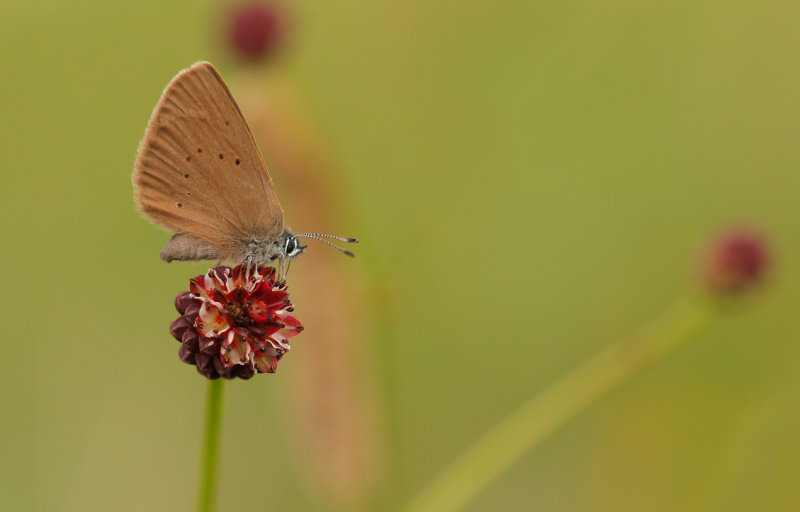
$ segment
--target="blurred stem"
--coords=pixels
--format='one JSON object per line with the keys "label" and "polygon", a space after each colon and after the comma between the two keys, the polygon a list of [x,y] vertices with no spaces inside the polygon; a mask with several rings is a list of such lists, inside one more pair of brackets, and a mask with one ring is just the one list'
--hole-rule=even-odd
{"label": "blurred stem", "polygon": [[214,508],[216,488],[219,435],[221,418],[223,379],[209,380],[207,400],[204,447],[198,503],[198,511],[203,512],[211,512]]}
{"label": "blurred stem", "polygon": [[717,303],[701,290],[695,290],[680,300],[658,318],[630,336],[623,338],[581,364],[534,397],[494,427],[464,452],[407,507],[406,512],[451,512],[461,509],[520,457],[597,400],[637,375],[689,339],[717,315]]}
{"label": "blurred stem", "polygon": [[[374,335],[382,341],[376,344],[376,356],[380,369],[381,401],[381,431],[385,444],[381,469],[381,485],[374,487],[364,510],[377,512],[396,509],[401,497],[408,494],[406,487],[407,481],[403,463],[404,441],[402,431],[400,394],[398,392],[398,338],[396,326],[395,304],[392,299],[396,295],[393,291],[395,284],[387,280],[374,280],[369,294],[373,297],[372,305],[375,319]],[[384,267],[373,267],[370,273],[378,275],[389,275]]]}

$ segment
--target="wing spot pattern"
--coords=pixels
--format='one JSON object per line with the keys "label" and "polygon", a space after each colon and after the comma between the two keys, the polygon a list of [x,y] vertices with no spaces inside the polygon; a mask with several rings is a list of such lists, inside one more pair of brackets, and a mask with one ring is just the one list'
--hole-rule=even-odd
{"label": "wing spot pattern", "polygon": [[[259,158],[253,139],[230,92],[216,71],[208,64],[203,63],[180,73],[168,85],[151,118],[144,142],[137,157],[134,180],[137,186],[136,200],[141,211],[150,219],[174,231],[178,228],[183,232],[200,236],[220,246],[233,237],[264,235],[281,229],[283,218],[268,172]],[[248,165],[237,174],[223,160],[233,160],[234,166],[239,167],[244,163],[241,157],[230,158],[232,151],[244,151],[248,156]],[[205,194],[209,190],[231,190],[230,194]],[[213,165],[212,155],[221,155],[220,166]],[[198,142],[209,143],[210,149],[198,146]],[[187,206],[187,213],[182,215],[182,206]],[[200,194],[197,199],[193,198],[195,189]],[[248,208],[241,208],[240,202],[246,204]]]}
{"label": "wing spot pattern", "polygon": [[222,160],[224,157],[225,156],[221,153],[218,155],[220,160]]}

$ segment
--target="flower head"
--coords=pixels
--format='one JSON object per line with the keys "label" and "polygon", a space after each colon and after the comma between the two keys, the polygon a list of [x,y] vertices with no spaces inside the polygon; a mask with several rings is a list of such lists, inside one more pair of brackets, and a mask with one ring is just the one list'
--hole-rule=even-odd
{"label": "flower head", "polygon": [[255,61],[273,54],[283,38],[284,26],[282,13],[276,6],[260,3],[241,4],[233,9],[230,15],[226,29],[227,40],[232,51],[240,58],[251,61]]}
{"label": "flower head", "polygon": [[706,281],[713,290],[719,292],[737,292],[754,285],[761,281],[770,261],[770,257],[767,244],[762,234],[753,230],[737,229],[722,234],[711,246],[706,262],[705,273]]}
{"label": "flower head", "polygon": [[190,291],[179,294],[175,300],[175,307],[181,315],[171,325],[171,334],[182,344],[178,354],[185,363],[196,365],[198,372],[210,379],[221,377],[228,379],[237,377],[248,379],[256,373],[275,373],[277,362],[290,347],[287,340],[302,331],[303,327],[297,319],[289,314],[294,310],[288,298],[286,283],[275,281],[275,268],[269,267],[257,268],[242,264],[235,267],[218,266],[190,280]]}

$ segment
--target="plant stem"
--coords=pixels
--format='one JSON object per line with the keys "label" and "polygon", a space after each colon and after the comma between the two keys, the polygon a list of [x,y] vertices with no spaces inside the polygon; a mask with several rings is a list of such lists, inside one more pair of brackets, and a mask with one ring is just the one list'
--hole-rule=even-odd
{"label": "plant stem", "polygon": [[407,507],[406,512],[453,512],[465,506],[505,470],[525,453],[600,398],[640,373],[680,345],[712,320],[717,312],[716,303],[697,289],[677,302],[661,316],[631,336],[623,338],[581,364],[539,393],[496,425],[462,454]]}
{"label": "plant stem", "polygon": [[215,502],[219,437],[221,419],[223,379],[209,380],[207,400],[204,446],[200,482],[198,504],[198,512],[213,512]]}

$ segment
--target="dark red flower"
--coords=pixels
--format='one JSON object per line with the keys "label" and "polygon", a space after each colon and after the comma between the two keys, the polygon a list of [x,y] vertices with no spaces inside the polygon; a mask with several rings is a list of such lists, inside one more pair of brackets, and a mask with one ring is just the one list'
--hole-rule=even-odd
{"label": "dark red flower", "polygon": [[736,229],[723,234],[711,245],[706,264],[705,273],[706,281],[713,290],[720,292],[737,292],[760,282],[770,262],[768,247],[764,237],[761,233],[747,229]]}
{"label": "dark red flower", "polygon": [[190,291],[183,292],[175,298],[175,307],[181,315],[171,325],[171,334],[182,344],[178,354],[185,363],[196,365],[199,372],[210,379],[221,377],[228,379],[237,377],[248,379],[256,373],[275,373],[278,360],[290,348],[288,339],[298,334],[303,328],[299,321],[289,314],[294,310],[289,300],[286,284],[275,280],[275,268],[265,267],[257,270],[254,266],[238,265],[232,269],[226,266],[218,266],[190,280]]}
{"label": "dark red flower", "polygon": [[273,54],[283,38],[284,26],[284,18],[280,9],[273,5],[258,3],[244,4],[234,8],[231,12],[226,30],[228,42],[234,53],[245,60],[255,61]]}

